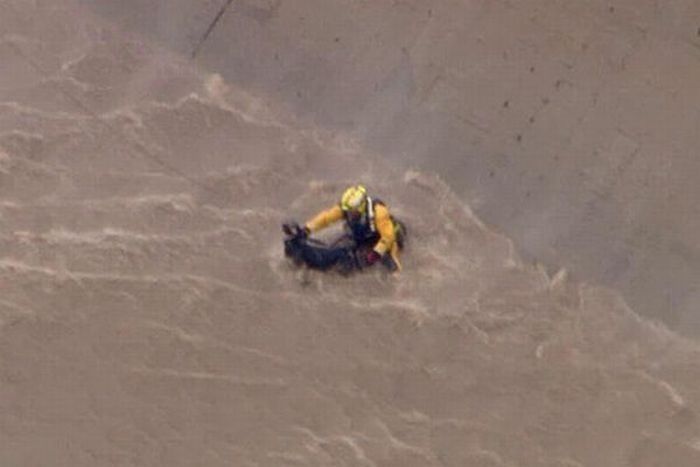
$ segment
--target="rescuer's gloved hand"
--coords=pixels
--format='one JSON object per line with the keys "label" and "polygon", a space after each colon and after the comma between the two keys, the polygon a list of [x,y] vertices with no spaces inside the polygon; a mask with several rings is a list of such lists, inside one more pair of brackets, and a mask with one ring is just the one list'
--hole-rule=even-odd
{"label": "rescuer's gloved hand", "polygon": [[372,265],[378,261],[381,257],[376,251],[372,250],[367,254],[366,261],[368,265]]}

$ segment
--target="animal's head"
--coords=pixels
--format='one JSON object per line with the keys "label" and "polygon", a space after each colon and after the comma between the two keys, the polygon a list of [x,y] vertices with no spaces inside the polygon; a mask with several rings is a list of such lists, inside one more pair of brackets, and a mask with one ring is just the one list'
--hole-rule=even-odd
{"label": "animal's head", "polygon": [[302,252],[304,244],[304,239],[303,230],[297,223],[286,223],[282,225],[282,229],[285,235],[284,244],[284,248],[285,256],[292,258],[297,263],[303,261],[303,254]]}

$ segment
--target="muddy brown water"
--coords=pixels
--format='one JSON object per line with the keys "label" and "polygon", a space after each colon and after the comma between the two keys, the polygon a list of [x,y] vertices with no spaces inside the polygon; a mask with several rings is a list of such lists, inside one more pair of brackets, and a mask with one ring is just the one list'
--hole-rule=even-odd
{"label": "muddy brown water", "polygon": [[[0,21],[0,456],[1,465],[480,466],[692,466],[700,464],[697,382],[700,370],[694,324],[696,261],[697,138],[698,8],[694,2],[461,2],[392,2],[234,1],[193,61],[191,50],[224,2],[5,1]],[[297,271],[282,258],[279,224],[290,217],[301,219],[334,202],[346,183],[363,179],[412,229],[401,276],[391,277],[379,270],[348,278]]]}

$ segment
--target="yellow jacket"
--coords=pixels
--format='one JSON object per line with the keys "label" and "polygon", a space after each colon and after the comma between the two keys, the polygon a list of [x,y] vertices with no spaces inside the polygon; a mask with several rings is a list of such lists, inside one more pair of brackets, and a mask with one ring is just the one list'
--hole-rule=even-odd
{"label": "yellow jacket", "polygon": [[[400,264],[398,260],[398,247],[396,243],[396,234],[393,220],[386,206],[381,203],[374,204],[374,221],[376,230],[380,237],[373,248],[378,254],[383,255],[389,252],[400,269]],[[343,211],[339,205],[336,205],[331,208],[320,212],[304,225],[312,232],[316,232],[334,223],[344,219]]]}

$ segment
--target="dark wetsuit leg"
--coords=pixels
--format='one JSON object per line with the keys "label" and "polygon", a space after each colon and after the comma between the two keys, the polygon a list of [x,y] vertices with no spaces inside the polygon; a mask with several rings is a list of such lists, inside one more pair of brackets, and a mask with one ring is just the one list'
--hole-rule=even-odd
{"label": "dark wetsuit leg", "polygon": [[394,272],[398,270],[398,267],[396,263],[392,257],[391,254],[387,253],[382,257],[381,261],[382,263],[389,271]]}

